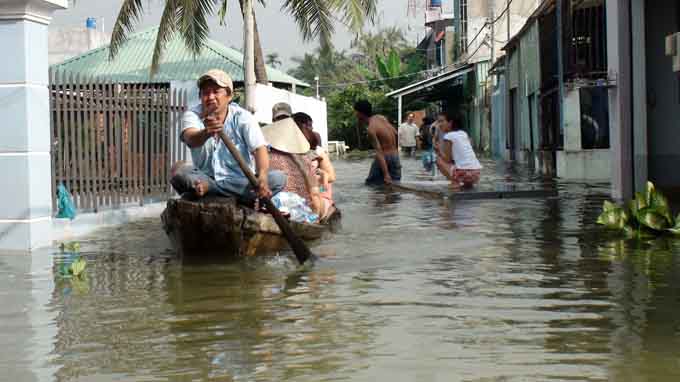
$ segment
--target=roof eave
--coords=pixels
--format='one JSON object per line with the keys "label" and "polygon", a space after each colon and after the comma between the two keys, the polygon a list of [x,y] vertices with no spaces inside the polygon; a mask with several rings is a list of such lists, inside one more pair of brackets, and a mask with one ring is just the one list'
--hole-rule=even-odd
{"label": "roof eave", "polygon": [[456,78],[473,70],[474,70],[474,64],[468,64],[453,70],[428,79],[417,82],[409,85],[400,89],[398,89],[386,94],[386,97],[399,97],[414,93],[427,87],[435,85],[448,80]]}

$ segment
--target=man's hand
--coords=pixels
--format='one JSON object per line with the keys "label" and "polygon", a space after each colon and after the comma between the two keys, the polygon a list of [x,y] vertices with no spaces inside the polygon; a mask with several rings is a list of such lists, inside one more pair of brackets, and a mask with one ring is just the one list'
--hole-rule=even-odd
{"label": "man's hand", "polygon": [[384,179],[385,186],[386,185],[392,185],[393,182],[391,176],[389,174],[385,174]]}
{"label": "man's hand", "polygon": [[203,121],[206,129],[206,133],[210,136],[218,137],[218,134],[222,131],[224,127],[222,123],[218,120],[217,116],[213,113],[206,117]]}
{"label": "man's hand", "polygon": [[260,175],[258,178],[258,183],[257,194],[258,198],[268,198],[268,199],[272,197],[272,192],[269,188],[268,182],[268,178],[267,174],[263,174],[265,175]]}

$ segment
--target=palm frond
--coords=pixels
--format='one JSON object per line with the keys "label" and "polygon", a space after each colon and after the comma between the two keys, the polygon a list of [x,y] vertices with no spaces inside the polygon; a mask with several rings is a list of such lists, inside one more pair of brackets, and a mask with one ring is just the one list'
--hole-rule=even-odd
{"label": "palm frond", "polygon": [[364,25],[367,19],[373,23],[376,13],[376,6],[377,0],[332,0],[334,11],[341,12],[343,15],[342,22],[349,27],[351,31],[358,33]]}
{"label": "palm frond", "polygon": [[314,0],[285,0],[282,5],[282,9],[292,15],[296,22],[304,40],[307,41],[320,37],[322,45],[331,46],[331,37],[334,31],[332,15],[334,1]]}
{"label": "palm frond", "polygon": [[167,45],[174,35],[177,29],[177,23],[179,15],[179,0],[167,0],[165,6],[159,25],[158,32],[156,39],[152,59],[151,70],[151,76],[155,75],[158,71],[161,59],[164,51]]}
{"label": "palm frond", "polygon": [[226,24],[226,19],[228,8],[228,0],[222,0],[222,2],[218,10],[218,17],[220,26],[225,26]]}
{"label": "palm frond", "polygon": [[127,39],[127,34],[133,32],[134,24],[139,21],[143,12],[143,0],[124,0],[116,20],[112,33],[109,54],[109,60],[113,60],[121,47]]}
{"label": "palm frond", "polygon": [[196,56],[200,53],[202,45],[209,36],[209,28],[207,19],[213,12],[213,8],[217,0],[179,0],[178,17],[179,30],[188,49]]}

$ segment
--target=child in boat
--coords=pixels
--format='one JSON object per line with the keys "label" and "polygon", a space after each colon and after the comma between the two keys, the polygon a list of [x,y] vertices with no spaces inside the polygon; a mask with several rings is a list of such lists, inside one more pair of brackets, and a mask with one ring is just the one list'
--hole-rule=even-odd
{"label": "child in boat", "polygon": [[285,118],[262,128],[263,135],[270,146],[270,169],[282,171],[288,175],[283,191],[295,193],[305,199],[312,211],[322,220],[328,216],[331,210],[320,194],[319,186],[313,171],[314,156],[310,155],[310,145],[292,118]]}
{"label": "child in boat", "polygon": [[321,144],[321,139],[319,134],[313,131],[313,119],[307,114],[302,112],[294,113],[292,117],[309,143],[313,152],[311,155],[315,158],[312,162],[312,172],[316,177],[320,190],[319,194],[324,203],[323,208],[325,216],[330,216],[335,208],[332,193],[332,183],[335,182],[336,174],[328,153]]}
{"label": "child in boat", "polygon": [[465,131],[461,130],[462,125],[462,121],[460,117],[446,111],[439,114],[438,119],[438,126],[444,134],[442,140],[440,148],[440,155],[437,159],[437,165],[439,169],[451,182],[451,188],[455,191],[460,190],[461,186],[467,188],[472,187],[480,181],[482,167],[476,156],[471,144],[470,138]]}

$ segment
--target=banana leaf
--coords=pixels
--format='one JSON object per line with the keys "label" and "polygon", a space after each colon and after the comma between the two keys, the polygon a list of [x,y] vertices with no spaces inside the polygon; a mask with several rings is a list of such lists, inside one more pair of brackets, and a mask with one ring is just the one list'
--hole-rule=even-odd
{"label": "banana leaf", "polygon": [[646,185],[645,195],[646,199],[646,203],[649,207],[652,203],[654,195],[656,195],[656,189],[653,183],[648,181]]}
{"label": "banana leaf", "polygon": [[676,235],[680,236],[680,214],[676,217],[674,226],[671,226],[673,227],[667,229],[667,231],[674,235]]}
{"label": "banana leaf", "polygon": [[649,200],[649,207],[659,214],[665,217],[669,225],[673,225],[674,223],[673,219],[667,199],[663,194],[653,189],[648,186],[648,193],[651,192],[648,196]]}
{"label": "banana leaf", "polygon": [[635,220],[639,220],[639,215],[640,211],[648,207],[647,196],[639,192],[635,194],[635,198],[631,200],[629,205],[631,214],[635,219]]}
{"label": "banana leaf", "polygon": [[637,229],[630,227],[628,231],[624,230],[628,238],[640,241],[645,241],[655,239],[658,237],[658,232],[650,229],[644,226],[641,226]]}
{"label": "banana leaf", "polygon": [[71,252],[76,253],[80,251],[80,246],[79,242],[64,242],[60,244],[60,248],[62,252]]}
{"label": "banana leaf", "polygon": [[605,199],[603,206],[603,212],[606,212],[614,210],[620,208],[619,206],[609,201],[606,201]]}
{"label": "banana leaf", "polygon": [[78,277],[80,276],[86,267],[86,263],[83,259],[79,257],[77,260],[72,263],[70,268],[70,272],[73,276]]}
{"label": "banana leaf", "polygon": [[662,231],[667,229],[670,225],[666,217],[656,211],[654,208],[649,207],[643,209],[638,212],[638,222],[643,226],[647,227],[656,231]]}
{"label": "banana leaf", "polygon": [[609,202],[605,202],[604,212],[599,216],[597,220],[597,224],[603,225],[608,228],[622,230],[627,224],[630,218],[628,213],[622,208],[617,206],[607,205],[605,204]]}

